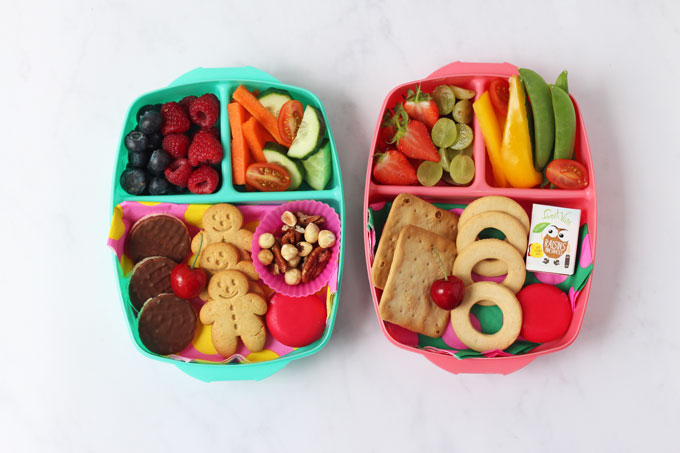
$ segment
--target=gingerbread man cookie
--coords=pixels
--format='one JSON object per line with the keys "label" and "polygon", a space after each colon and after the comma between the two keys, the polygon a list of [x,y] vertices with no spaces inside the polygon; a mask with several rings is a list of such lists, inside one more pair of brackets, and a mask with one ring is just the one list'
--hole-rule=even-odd
{"label": "gingerbread man cookie", "polygon": [[249,292],[249,282],[245,275],[235,270],[223,270],[216,273],[210,280],[208,290],[210,300],[202,306],[200,313],[200,320],[205,325],[211,325],[212,343],[219,354],[227,358],[236,352],[239,336],[250,352],[256,352],[262,350],[266,339],[266,330],[261,317],[267,310],[267,303],[261,296]]}
{"label": "gingerbread man cookie", "polygon": [[246,275],[250,280],[258,280],[259,277],[251,260],[241,260],[238,250],[234,245],[222,242],[218,242],[211,244],[204,248],[199,257],[199,266],[209,272],[211,275],[219,271],[231,269],[240,271]]}
{"label": "gingerbread man cookie", "polygon": [[205,231],[205,236],[208,240],[203,246],[217,242],[224,242],[232,244],[242,250],[250,252],[253,234],[250,230],[243,229],[243,215],[237,207],[226,203],[220,203],[212,206],[206,210],[203,216],[203,227]]}

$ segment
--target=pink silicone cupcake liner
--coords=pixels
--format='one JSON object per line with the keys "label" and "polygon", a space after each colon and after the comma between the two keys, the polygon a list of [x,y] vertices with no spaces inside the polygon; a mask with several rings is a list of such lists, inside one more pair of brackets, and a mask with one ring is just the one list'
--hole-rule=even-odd
{"label": "pink silicone cupcake liner", "polygon": [[[263,282],[276,292],[290,297],[301,297],[316,293],[326,285],[337,268],[341,235],[341,229],[340,220],[335,210],[327,204],[312,200],[300,200],[287,203],[269,211],[255,230],[252,243],[252,259],[256,270]],[[258,242],[260,234],[278,232],[283,224],[281,216],[284,211],[290,211],[294,213],[299,211],[309,215],[322,215],[326,221],[320,228],[329,230],[335,234],[337,240],[331,250],[332,255],[330,260],[320,275],[315,279],[304,284],[294,285],[286,285],[283,274],[274,275],[256,258],[261,249]]]}

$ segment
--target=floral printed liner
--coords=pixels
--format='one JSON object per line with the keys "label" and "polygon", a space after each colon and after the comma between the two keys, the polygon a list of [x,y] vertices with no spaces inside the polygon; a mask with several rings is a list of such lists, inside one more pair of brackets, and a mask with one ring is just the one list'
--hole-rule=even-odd
{"label": "floral printed liner", "polygon": [[[511,356],[528,353],[540,344],[527,341],[521,337],[505,350],[494,350],[481,353],[467,348],[457,337],[450,323],[441,338],[430,337],[413,332],[397,325],[385,322],[386,328],[395,340],[405,345],[433,352],[454,356],[460,359],[475,357],[496,357]],[[579,236],[578,263],[572,276],[527,271],[525,286],[540,282],[556,286],[568,294],[573,312],[577,297],[587,282],[593,269],[591,246],[587,223],[580,226]],[[482,306],[478,304],[471,309],[471,319],[473,327],[486,334],[492,334],[500,330],[503,322],[501,310],[495,306]],[[392,204],[391,202],[382,202],[369,205],[368,227],[372,262],[386,220]],[[460,215],[466,205],[456,204],[434,204],[439,207]],[[476,280],[502,281],[505,277],[488,278],[477,276]],[[504,238],[497,232],[488,236]]]}
{"label": "floral printed liner", "polygon": [[[170,214],[184,221],[192,238],[202,227],[202,214],[212,205],[206,204],[181,204],[149,202],[125,201],[117,205],[114,209],[107,245],[113,249],[120,266],[119,280],[122,299],[134,337],[140,347],[143,347],[137,332],[136,313],[129,300],[127,289],[130,273],[134,264],[125,253],[125,242],[129,229],[140,218],[150,214],[161,213]],[[230,363],[247,363],[268,361],[282,357],[297,349],[280,343],[269,332],[263,351],[251,352],[240,342],[236,354],[226,358],[218,354],[212,344],[210,327],[202,325],[197,319],[197,329],[192,343],[182,351],[169,357],[186,362]],[[258,224],[268,211],[278,207],[274,205],[237,205],[244,217],[244,228],[254,231]],[[337,287],[338,270],[337,266],[327,285],[316,294],[327,299],[327,320],[331,315]],[[198,297],[191,301],[197,313],[205,302]]]}

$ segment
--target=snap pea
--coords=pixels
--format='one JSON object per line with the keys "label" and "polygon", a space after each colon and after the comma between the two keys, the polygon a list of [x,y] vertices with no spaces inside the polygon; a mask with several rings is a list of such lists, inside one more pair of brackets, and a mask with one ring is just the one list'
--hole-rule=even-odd
{"label": "snap pea", "polygon": [[574,149],[576,125],[576,118],[574,106],[569,95],[561,88],[555,85],[551,85],[550,90],[552,94],[552,101],[554,113],[555,131],[554,152],[553,159],[572,159]]}
{"label": "snap pea", "polygon": [[553,111],[551,94],[547,84],[542,77],[532,70],[526,69],[519,69],[520,75],[525,87],[526,92],[529,98],[533,115],[534,129],[534,165],[537,170],[542,170],[550,160],[553,153],[553,149],[555,137],[555,117]]}
{"label": "snap pea", "polygon": [[556,80],[555,85],[559,87],[565,91],[567,93],[569,93],[568,86],[567,76],[568,74],[567,70],[563,70],[559,75]]}

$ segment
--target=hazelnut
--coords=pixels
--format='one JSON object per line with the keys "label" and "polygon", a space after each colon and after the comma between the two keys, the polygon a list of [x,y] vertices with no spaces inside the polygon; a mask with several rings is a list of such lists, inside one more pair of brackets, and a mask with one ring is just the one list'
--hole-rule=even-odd
{"label": "hazelnut", "polygon": [[320,247],[325,248],[330,248],[335,244],[336,240],[334,233],[328,230],[321,230],[318,235],[318,243]]}
{"label": "hazelnut", "polygon": [[284,211],[281,217],[282,222],[286,225],[293,227],[297,224],[297,218],[292,212],[288,211]]}
{"label": "hazelnut", "polygon": [[316,242],[317,242],[319,233],[319,226],[313,223],[309,223],[305,229],[304,237],[306,242],[312,244]]}
{"label": "hazelnut", "polygon": [[308,256],[311,252],[313,250],[313,246],[309,242],[303,241],[302,241],[297,244],[297,247],[299,251],[299,256],[304,257]]}
{"label": "hazelnut", "polygon": [[259,261],[265,266],[266,266],[270,265],[273,261],[273,254],[270,250],[266,249],[261,249],[257,256]]}
{"label": "hazelnut", "polygon": [[264,249],[268,249],[272,247],[274,245],[275,241],[274,235],[270,233],[264,233],[259,236],[258,241],[259,246]]}
{"label": "hazelnut", "polygon": [[293,268],[297,267],[301,259],[301,258],[299,255],[289,260],[287,260],[288,265],[292,268]]}
{"label": "hazelnut", "polygon": [[305,230],[304,227],[300,226],[301,225],[296,225],[294,228],[296,232],[301,233],[299,234],[304,234]]}
{"label": "hazelnut", "polygon": [[301,279],[301,271],[298,269],[291,269],[287,271],[286,270],[284,277],[285,283],[289,285],[297,285],[300,283]]}
{"label": "hazelnut", "polygon": [[290,244],[284,244],[281,248],[281,256],[287,261],[288,261],[298,256],[298,250],[294,245]]}

